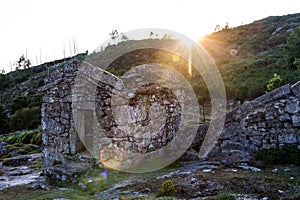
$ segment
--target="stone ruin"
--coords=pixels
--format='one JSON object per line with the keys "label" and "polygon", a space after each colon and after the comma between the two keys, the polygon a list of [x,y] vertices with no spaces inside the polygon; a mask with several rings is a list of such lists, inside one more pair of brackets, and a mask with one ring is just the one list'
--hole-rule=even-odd
{"label": "stone ruin", "polygon": [[[83,93],[75,98],[85,98],[86,104],[75,106],[75,110],[80,108],[80,112],[74,114],[74,94],[72,97],[72,89],[80,63],[76,61],[56,71],[45,78],[43,90],[42,121],[44,168],[44,174],[53,179],[65,181],[75,177],[82,171],[91,168],[93,160],[90,154],[101,158],[104,162],[111,157],[120,157],[115,152],[109,153],[111,147],[123,149],[131,152],[143,154],[162,148],[172,141],[177,132],[182,126],[183,108],[179,106],[181,101],[190,99],[179,89],[175,93],[167,88],[162,86],[158,83],[139,85],[137,77],[127,76],[126,80],[140,87],[134,94],[124,91],[130,95],[127,104],[131,105],[131,110],[125,109],[121,106],[113,110],[114,104],[122,105],[122,99],[115,98],[112,102],[113,93],[122,85],[119,79],[111,74],[102,70],[104,75],[98,80],[91,80],[91,87],[95,87],[96,98]],[[227,160],[233,162],[249,161],[258,150],[276,147],[282,147],[287,144],[295,144],[300,150],[300,82],[293,85],[286,85],[256,99],[245,103],[226,114],[226,119],[224,127],[214,148],[208,155],[207,160]],[[195,137],[191,147],[198,147],[202,144],[209,124],[199,126],[197,135],[185,135],[186,140],[176,141],[177,146],[173,146],[172,153],[180,150],[180,142],[184,143]],[[128,132],[145,132],[144,127],[152,127],[150,130],[151,134],[146,137],[139,135],[129,135]],[[93,124],[97,121],[102,130],[101,136],[93,134]],[[165,112],[164,118],[156,118],[158,110]],[[116,113],[120,113],[124,117],[112,118]],[[105,148],[99,148],[99,137]],[[82,135],[75,130],[82,130],[86,135]],[[89,109],[94,109],[96,113],[91,113]],[[79,120],[83,117],[90,120]],[[85,148],[90,148],[88,154]],[[101,157],[101,151],[105,156]],[[131,117],[134,113],[135,118]],[[181,80],[173,80],[178,82]]]}
{"label": "stone ruin", "polygon": [[251,101],[248,101],[226,114],[226,121],[215,148],[210,153],[209,158],[212,160],[227,160],[233,162],[239,161],[242,162],[246,162],[250,160],[258,150],[273,148],[282,148],[286,145],[296,145],[300,151],[300,81],[293,85],[289,84],[276,89]]}
{"label": "stone ruin", "polygon": [[[165,72],[162,67],[155,67],[150,64],[145,65],[136,70],[122,76],[122,80],[111,74],[87,63],[76,62],[56,71],[45,78],[45,84],[43,91],[42,119],[44,167],[45,174],[51,178],[65,180],[91,166],[92,160],[89,156],[91,154],[96,158],[100,159],[102,163],[107,163],[111,160],[124,164],[123,168],[134,165],[134,159],[125,156],[124,151],[131,154],[150,155],[143,160],[155,160],[158,155],[151,155],[154,151],[165,147],[171,156],[164,159],[170,161],[177,159],[186,149],[182,145],[188,147],[192,141],[196,133],[196,127],[191,128],[187,131],[184,131],[185,135],[180,135],[180,131],[183,132],[183,110],[189,114],[188,119],[195,122],[199,120],[199,116],[191,114],[199,109],[197,102],[192,100],[193,96],[185,92],[184,84],[171,72]],[[147,77],[155,81],[144,83],[144,71],[148,72]],[[156,74],[165,74],[170,77],[165,80],[158,78]],[[131,91],[122,90],[123,85],[132,85]],[[169,83],[168,87],[163,86],[165,82]],[[78,72],[79,68],[87,70]],[[91,91],[95,91],[95,95],[91,94]],[[188,105],[183,108],[179,105]],[[84,149],[90,150],[88,154]],[[195,134],[189,134],[194,130]],[[101,76],[92,77],[96,74]],[[176,89],[170,91],[172,87]],[[70,174],[65,174],[71,170]],[[152,72],[148,73],[151,68]]]}

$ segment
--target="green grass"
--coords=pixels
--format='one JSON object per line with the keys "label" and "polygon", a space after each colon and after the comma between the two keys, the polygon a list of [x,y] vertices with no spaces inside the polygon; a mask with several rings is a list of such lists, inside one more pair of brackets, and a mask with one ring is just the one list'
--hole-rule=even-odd
{"label": "green grass", "polygon": [[[8,143],[7,144],[4,149],[8,150],[6,154],[1,156],[0,159],[9,158],[14,156],[21,155],[39,153],[43,150],[41,149],[42,145],[42,136],[41,129],[35,129],[37,130],[18,132],[12,133],[8,135],[0,137],[0,141],[4,141]],[[38,147],[33,145],[37,145],[41,148],[35,148]],[[14,154],[10,154],[10,153],[15,152]]]}
{"label": "green grass", "polygon": [[231,195],[233,194],[227,193],[221,193],[223,194],[218,194],[220,195],[216,196],[215,200],[236,200],[235,196]]}

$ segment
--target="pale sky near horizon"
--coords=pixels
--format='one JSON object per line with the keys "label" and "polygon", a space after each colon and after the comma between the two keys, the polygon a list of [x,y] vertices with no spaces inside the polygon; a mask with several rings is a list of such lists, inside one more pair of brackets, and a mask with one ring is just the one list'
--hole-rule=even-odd
{"label": "pale sky near horizon", "polygon": [[31,61],[33,65],[40,64],[40,60],[44,62],[63,58],[64,54],[64,46],[66,56],[70,56],[70,42],[73,46],[73,40],[76,41],[79,52],[83,52],[88,49],[90,53],[109,38],[109,32],[116,29],[120,32],[127,32],[135,29],[148,28],[158,28],[167,29],[178,32],[194,40],[200,39],[198,38],[213,31],[217,24],[223,26],[228,22],[230,27],[238,26],[242,24],[247,24],[260,19],[270,16],[286,15],[300,12],[300,1],[296,0],[275,0],[271,1],[267,0],[229,0],[225,1],[219,0],[124,0],[87,0],[83,1],[69,0],[11,0],[0,2],[0,70],[4,68],[6,72],[10,71],[11,65],[23,54],[25,55],[27,49],[27,56]]}

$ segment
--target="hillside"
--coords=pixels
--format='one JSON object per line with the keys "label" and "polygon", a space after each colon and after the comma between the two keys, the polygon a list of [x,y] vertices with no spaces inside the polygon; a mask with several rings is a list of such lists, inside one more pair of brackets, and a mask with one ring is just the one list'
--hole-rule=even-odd
{"label": "hillside", "polygon": [[24,129],[29,130],[37,128],[40,123],[42,98],[41,89],[44,84],[44,78],[50,73],[62,67],[67,63],[71,62],[75,59],[83,60],[85,54],[78,54],[76,56],[44,63],[40,65],[31,67],[26,69],[21,69],[4,74],[0,74],[0,134],[11,132]]}
{"label": "hillside", "polygon": [[[282,84],[293,83],[300,79],[300,75],[299,70],[290,66],[286,59],[286,53],[284,49],[287,39],[294,29],[300,25],[300,14],[294,14],[283,16],[273,16],[260,20],[254,22],[250,24],[228,29],[224,29],[220,31],[204,37],[200,42],[207,50],[213,58],[220,70],[226,85],[228,99],[239,99],[241,100],[252,99],[265,93],[267,83],[272,77],[274,73],[279,74],[283,80]],[[298,55],[300,50],[298,47]]]}
{"label": "hillside", "polygon": [[[212,57],[219,69],[223,78],[225,85],[228,99],[239,100],[243,101],[253,99],[265,93],[267,89],[266,86],[275,73],[281,76],[282,81],[280,85],[290,83],[294,83],[300,79],[300,14],[293,14],[284,16],[274,16],[253,22],[253,23],[233,28],[227,28],[203,37],[200,42]],[[146,39],[137,41],[133,40],[123,41],[116,45],[110,45],[98,52],[94,52],[87,57],[83,54],[77,57],[55,61],[32,67],[28,69],[14,71],[4,75],[0,74],[0,134],[12,130],[9,126],[9,122],[14,130],[21,130],[21,127],[16,127],[12,118],[16,112],[25,108],[37,111],[41,103],[40,89],[43,85],[43,78],[56,69],[64,66],[65,62],[69,62],[77,58],[81,60],[85,60],[99,66],[108,66],[107,70],[117,75],[121,75],[136,65],[155,62],[171,66],[182,73],[190,82],[198,96],[199,103],[204,106],[209,106],[210,102],[209,94],[205,83],[200,75],[193,70],[193,74],[190,78],[186,66],[188,65],[186,60],[180,57],[175,59],[173,54],[162,49],[148,48],[149,44],[153,46],[178,46],[181,41],[174,39]],[[111,62],[112,53],[124,52],[139,46],[138,50],[129,52],[118,57]],[[37,124],[25,128],[30,129]],[[294,49],[290,48],[294,44]],[[39,119],[35,122],[39,124]]]}
{"label": "hillside", "polygon": [[[292,14],[284,16],[273,16],[253,22],[253,23],[233,28],[227,28],[203,37],[199,42],[208,52],[212,57],[219,69],[223,78],[225,85],[228,99],[239,100],[244,101],[253,99],[265,93],[267,89],[266,86],[275,73],[279,75],[282,79],[281,85],[297,82],[300,78],[300,73],[298,69],[289,62],[289,56],[285,46],[288,38],[292,32],[300,26],[300,14]],[[146,40],[122,42],[117,45],[108,46],[104,50],[90,55],[86,59],[90,62],[99,66],[108,66],[107,70],[115,74],[120,75],[127,71],[133,66],[140,64],[155,62],[171,66],[178,70],[186,76],[186,61],[179,62],[173,62],[171,53],[159,49],[151,49],[147,48],[147,44],[165,46],[180,46],[180,41],[173,39],[146,39]],[[199,102],[205,102],[204,104],[208,105],[210,100],[207,96],[209,96],[206,86],[199,74],[194,73],[191,82],[199,97]],[[139,49],[132,52],[129,52],[119,57],[110,64],[108,58],[112,56],[113,52],[118,54],[129,49]],[[294,51],[300,52],[297,48]]]}

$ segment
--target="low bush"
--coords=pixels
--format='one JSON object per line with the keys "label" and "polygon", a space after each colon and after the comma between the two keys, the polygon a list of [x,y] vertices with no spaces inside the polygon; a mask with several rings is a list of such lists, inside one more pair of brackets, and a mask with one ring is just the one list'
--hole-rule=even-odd
{"label": "low bush", "polygon": [[20,96],[16,98],[12,101],[12,102],[10,106],[11,108],[11,114],[14,114],[16,111],[26,107],[29,105],[29,100],[27,96]]}
{"label": "low bush", "polygon": [[5,137],[6,138],[2,139],[10,144],[18,145],[25,144],[33,144],[41,146],[42,144],[42,135],[41,130],[40,130],[36,129],[38,130],[28,131],[18,132],[12,133]]}
{"label": "low bush", "polygon": [[35,106],[35,107],[28,108],[24,108],[19,110],[12,116],[10,118],[9,122],[11,131],[26,130],[31,130],[37,128],[39,124],[40,126],[41,116],[41,109],[39,106]]}
{"label": "low bush", "polygon": [[267,164],[293,164],[300,165],[300,151],[297,147],[296,145],[286,145],[281,149],[277,148],[265,149],[258,151],[255,156],[256,159],[262,161]]}
{"label": "low bush", "polygon": [[163,183],[162,184],[162,185],[157,194],[158,198],[160,196],[174,196],[176,194],[176,190],[174,185],[171,179],[168,180]]}

